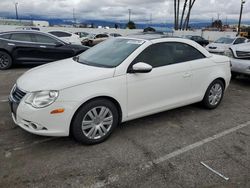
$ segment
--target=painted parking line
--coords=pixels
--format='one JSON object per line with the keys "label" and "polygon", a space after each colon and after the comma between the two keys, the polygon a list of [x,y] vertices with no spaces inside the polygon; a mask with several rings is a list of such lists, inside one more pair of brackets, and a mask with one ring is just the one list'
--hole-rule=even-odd
{"label": "painted parking line", "polygon": [[5,103],[9,101],[6,99],[2,100],[0,100],[0,103]]}
{"label": "painted parking line", "polygon": [[0,103],[3,103],[8,102],[8,96],[4,96],[0,97]]}
{"label": "painted parking line", "polygon": [[212,136],[204,139],[200,141],[196,142],[192,144],[177,150],[173,152],[158,158],[145,164],[141,167],[144,168],[149,168],[154,165],[157,164],[159,164],[166,161],[170,159],[178,156],[184,153],[194,149],[208,143],[225,136],[238,130],[248,126],[250,125],[250,121],[247,122],[242,124],[241,124],[235,127],[231,128],[219,133]]}
{"label": "painted parking line", "polygon": [[[242,124],[241,124],[235,127],[231,128],[219,133],[212,136],[204,139],[200,141],[194,143],[190,145],[184,147],[168,154],[160,157],[152,161],[147,162],[142,165],[140,165],[140,169],[143,170],[153,167],[153,166],[164,162],[170,159],[178,156],[184,153],[199,147],[203,145],[208,143],[225,136],[237,131],[250,125],[250,121],[247,122]],[[121,179],[119,176],[115,176],[115,178],[111,178],[112,181],[110,181],[110,177],[109,176],[107,180],[97,182],[89,187],[98,188],[109,186],[110,186],[110,184],[117,182]],[[121,174],[121,176],[126,176],[125,174]]]}

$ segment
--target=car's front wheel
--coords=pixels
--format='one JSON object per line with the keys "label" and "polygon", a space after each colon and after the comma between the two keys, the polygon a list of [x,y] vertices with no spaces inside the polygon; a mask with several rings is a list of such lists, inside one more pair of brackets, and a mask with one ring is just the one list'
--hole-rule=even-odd
{"label": "car's front wheel", "polygon": [[217,79],[218,80],[213,81],[209,86],[206,92],[202,102],[203,102],[204,106],[209,109],[213,109],[217,107],[220,103],[223,97],[224,93],[224,88],[225,88],[224,84],[221,80]]}
{"label": "car's front wheel", "polygon": [[111,134],[117,125],[119,120],[118,115],[118,111],[115,105],[111,101],[104,99],[96,99],[85,104],[79,109],[75,115],[71,125],[71,132],[74,138],[81,143],[88,144],[95,144],[100,143],[107,139]]}
{"label": "car's front wheel", "polygon": [[12,65],[12,60],[11,56],[7,53],[3,51],[0,51],[0,70],[4,70],[9,69]]}

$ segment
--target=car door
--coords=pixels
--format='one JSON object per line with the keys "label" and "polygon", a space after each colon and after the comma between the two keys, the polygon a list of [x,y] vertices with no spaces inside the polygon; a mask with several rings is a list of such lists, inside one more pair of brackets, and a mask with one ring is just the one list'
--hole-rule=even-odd
{"label": "car door", "polygon": [[37,45],[36,48],[36,54],[33,55],[41,62],[49,62],[62,59],[68,58],[74,56],[75,54],[74,50],[68,45],[63,42],[52,37],[47,35],[38,33],[34,33],[32,36]]}
{"label": "car door", "polygon": [[194,102],[201,101],[204,96],[206,90],[209,84],[211,78],[209,75],[213,74],[214,70],[214,65],[215,65],[210,58],[208,58],[198,50],[195,48],[191,46],[187,46],[186,45],[184,53],[185,52],[183,56],[188,60],[191,66],[192,72],[192,95]]}
{"label": "car door", "polygon": [[178,43],[170,42],[161,43],[153,44],[147,48],[137,57],[135,59],[130,66],[129,70],[132,65],[139,62],[143,62],[149,64],[153,67],[152,71],[148,73],[128,73],[127,76],[128,114],[128,118],[130,119],[157,112],[190,103],[190,99],[192,99],[192,93],[191,86],[192,76],[190,63],[180,57],[183,52],[183,48],[179,49],[182,44]]}
{"label": "car door", "polygon": [[7,44],[9,46],[13,47],[12,54],[13,60],[17,63],[23,63],[36,62],[37,60],[35,56],[34,55],[36,52],[36,45],[33,41],[32,38],[31,33],[23,32],[14,32],[16,33],[12,33]]}

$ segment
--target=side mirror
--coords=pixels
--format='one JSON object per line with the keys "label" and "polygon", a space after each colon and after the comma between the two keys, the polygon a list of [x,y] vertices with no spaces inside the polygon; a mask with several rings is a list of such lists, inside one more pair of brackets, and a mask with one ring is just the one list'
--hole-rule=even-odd
{"label": "side mirror", "polygon": [[137,63],[133,65],[131,71],[130,69],[130,73],[147,73],[151,72],[153,68],[152,66],[148,64],[143,62],[138,62],[140,63]]}
{"label": "side mirror", "polygon": [[63,46],[63,44],[59,42],[56,42],[55,45],[55,47],[59,47]]}

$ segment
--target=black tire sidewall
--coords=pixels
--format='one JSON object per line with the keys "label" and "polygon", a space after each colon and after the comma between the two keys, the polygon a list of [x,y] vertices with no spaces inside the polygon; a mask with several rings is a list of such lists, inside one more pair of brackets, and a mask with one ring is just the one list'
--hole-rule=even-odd
{"label": "black tire sidewall", "polygon": [[[104,99],[98,99],[88,102],[79,108],[74,117],[71,124],[71,133],[74,138],[79,142],[85,144],[91,145],[92,144],[96,144],[100,143],[104,141],[109,137],[116,127],[118,125],[119,119],[118,111],[115,105],[111,101]],[[97,106],[104,106],[108,108],[109,108],[112,113],[113,117],[113,123],[110,130],[109,131],[106,135],[99,139],[93,140],[95,139],[90,139],[83,134],[81,124],[84,117],[88,111]]]}
{"label": "black tire sidewall", "polygon": [[7,52],[1,51],[0,52],[0,56],[5,55],[3,56],[7,56],[9,60],[9,63],[6,67],[2,68],[0,66],[0,70],[4,70],[9,69],[12,65],[12,58]]}
{"label": "black tire sidewall", "polygon": [[[224,95],[225,86],[223,82],[221,80],[217,79],[218,80],[215,80],[211,83],[206,91],[205,95],[202,102],[203,102],[203,104],[206,108],[210,109],[214,109],[218,107],[222,100]],[[211,88],[216,84],[220,84],[222,88],[222,96],[219,102],[215,105],[211,105],[209,102],[209,95]]]}

